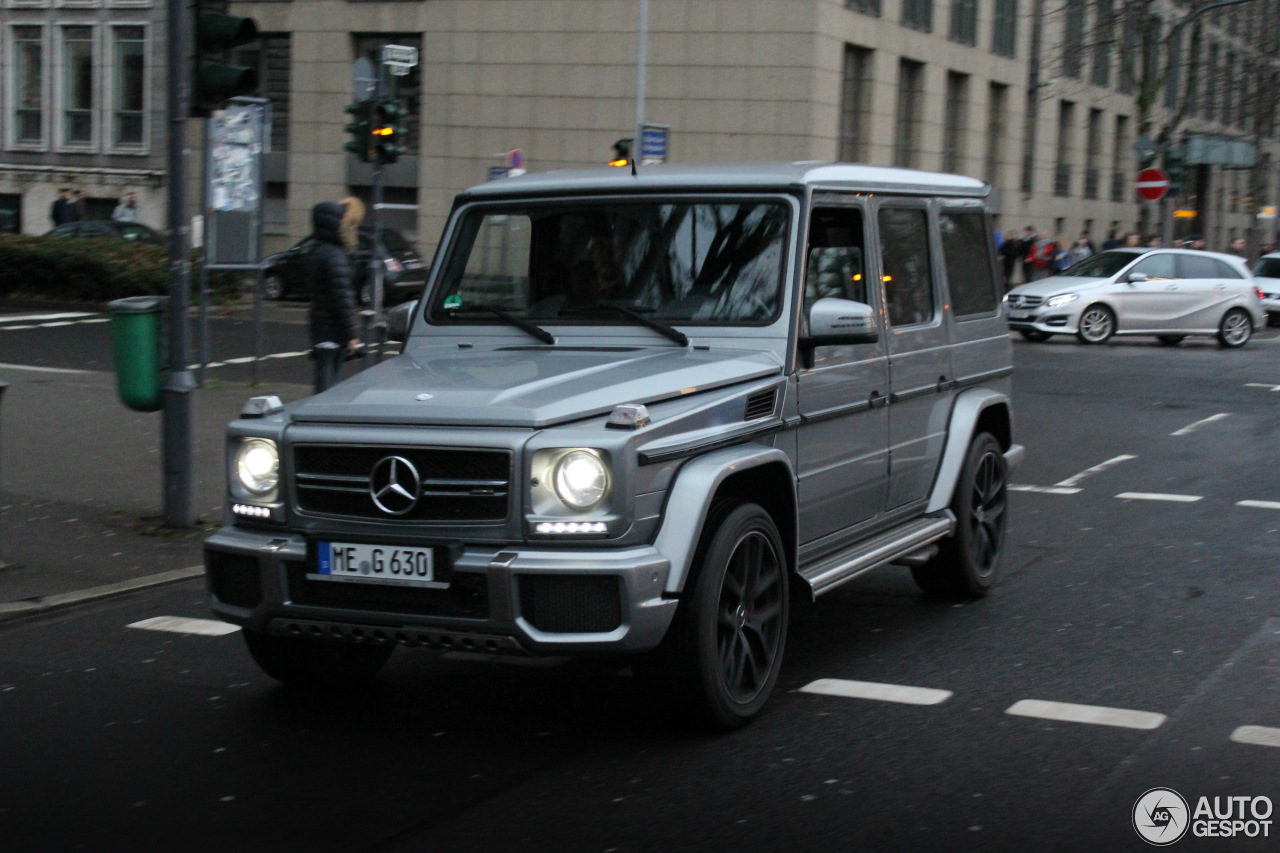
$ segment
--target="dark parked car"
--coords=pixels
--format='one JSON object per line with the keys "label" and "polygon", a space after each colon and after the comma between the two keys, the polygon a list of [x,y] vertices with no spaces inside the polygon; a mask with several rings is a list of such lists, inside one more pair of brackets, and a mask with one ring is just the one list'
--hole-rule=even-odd
{"label": "dark parked car", "polygon": [[[379,239],[378,255],[384,266],[384,302],[390,306],[418,296],[425,282],[426,265],[411,243],[397,230],[383,228]],[[310,286],[305,258],[313,249],[316,240],[310,235],[288,249],[264,259],[264,296],[274,300],[289,298],[310,299]],[[369,304],[372,297],[368,273],[372,247],[372,229],[361,229],[358,249],[353,258],[355,282],[361,303]]]}
{"label": "dark parked car", "polygon": [[120,222],[112,220],[84,220],[60,225],[48,232],[44,236],[72,237],[115,238],[162,247],[167,245],[165,237],[155,230],[143,224],[130,222]]}

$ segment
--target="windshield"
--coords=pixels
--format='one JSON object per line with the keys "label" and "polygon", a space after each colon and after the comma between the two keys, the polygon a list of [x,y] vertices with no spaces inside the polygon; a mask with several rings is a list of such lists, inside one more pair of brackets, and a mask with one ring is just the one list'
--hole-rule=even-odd
{"label": "windshield", "polygon": [[684,324],[763,324],[774,320],[780,308],[788,206],[780,200],[688,203],[651,201],[574,202],[478,208],[465,214],[431,306],[431,322],[493,322],[484,310],[468,311],[469,305],[486,305],[538,323],[575,323],[635,325],[635,318],[617,310],[619,305],[650,318]]}
{"label": "windshield", "polygon": [[1262,258],[1256,264],[1253,270],[1254,276],[1273,278],[1280,278],[1280,258]]}
{"label": "windshield", "polygon": [[400,252],[413,249],[412,244],[407,240],[403,234],[392,229],[383,228],[380,232],[380,237],[382,245],[389,251],[394,252]]}
{"label": "windshield", "polygon": [[1070,276],[1103,278],[1113,276],[1136,259],[1145,250],[1109,250],[1088,257],[1064,271],[1056,272],[1055,276],[1072,277]]}

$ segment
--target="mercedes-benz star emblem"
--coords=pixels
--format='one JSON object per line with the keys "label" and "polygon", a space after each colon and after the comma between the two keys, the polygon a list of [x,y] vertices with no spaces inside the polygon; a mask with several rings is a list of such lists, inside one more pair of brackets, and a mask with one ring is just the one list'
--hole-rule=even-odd
{"label": "mercedes-benz star emblem", "polygon": [[413,509],[419,499],[422,485],[419,473],[410,461],[401,456],[388,456],[377,462],[371,471],[369,491],[374,504],[385,513],[396,516],[404,515]]}

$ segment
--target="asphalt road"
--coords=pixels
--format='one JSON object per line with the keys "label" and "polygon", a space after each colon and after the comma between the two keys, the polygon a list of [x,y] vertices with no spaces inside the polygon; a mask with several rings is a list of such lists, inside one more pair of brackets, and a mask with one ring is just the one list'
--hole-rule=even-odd
{"label": "asphalt road", "polygon": [[[1003,578],[989,599],[959,606],[923,599],[904,571],[882,569],[796,611],[780,685],[766,713],[746,730],[708,738],[674,728],[625,671],[596,663],[494,660],[400,650],[373,686],[357,694],[316,698],[283,690],[253,668],[237,634],[203,635],[204,622],[180,623],[178,633],[137,625],[158,617],[207,620],[201,583],[195,581],[0,628],[0,835],[11,850],[599,851],[700,850],[1144,850],[1131,822],[1135,801],[1151,788],[1171,787],[1194,809],[1200,797],[1280,797],[1280,472],[1274,447],[1280,424],[1280,337],[1266,331],[1239,352],[1190,341],[1174,349],[1135,339],[1095,348],[1065,340],[1015,345],[1016,434],[1029,456],[1016,476]],[[1175,850],[1276,850],[1279,815],[1265,837],[1182,838]],[[809,692],[851,683],[878,697],[910,697],[921,704]],[[62,367],[76,357],[51,344],[29,353]],[[0,322],[0,362],[21,355]]]}

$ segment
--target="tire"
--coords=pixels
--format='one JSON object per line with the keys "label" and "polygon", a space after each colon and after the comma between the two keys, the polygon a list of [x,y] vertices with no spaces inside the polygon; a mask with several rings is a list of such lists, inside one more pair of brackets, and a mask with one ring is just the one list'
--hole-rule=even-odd
{"label": "tire", "polygon": [[991,433],[980,433],[973,439],[951,502],[951,509],[958,523],[954,535],[940,543],[938,555],[926,565],[912,568],[913,578],[923,591],[931,595],[948,598],[971,598],[985,596],[994,584],[1006,533],[1008,470],[1001,446]]}
{"label": "tire", "polygon": [[1094,304],[1087,307],[1081,314],[1079,319],[1077,336],[1080,341],[1087,344],[1103,344],[1115,333],[1116,321],[1114,313],[1107,306],[1100,304]]}
{"label": "tire", "polygon": [[263,297],[268,300],[276,301],[282,299],[284,295],[284,290],[283,281],[278,274],[270,273],[263,278]]}
{"label": "tire", "polygon": [[1019,330],[1022,337],[1027,341],[1035,343],[1039,343],[1044,342],[1050,339],[1052,334],[1038,330]]}
{"label": "tire", "polygon": [[1158,339],[1161,345],[1166,346],[1177,346],[1184,340],[1185,336],[1183,335],[1159,335]]}
{"label": "tire", "polygon": [[697,727],[735,728],[750,722],[765,705],[777,681],[785,647],[789,613],[788,570],[782,540],[770,515],[755,503],[745,503],[728,510],[720,521],[705,532],[696,566],[697,573],[686,586],[687,596],[659,650],[643,662],[639,673],[662,688],[665,700]]}
{"label": "tire", "polygon": [[277,636],[246,629],[242,632],[251,657],[263,672],[275,679],[289,685],[311,687],[330,687],[359,685],[371,680],[387,661],[394,649],[393,645],[359,645],[333,641],[319,641]]}
{"label": "tire", "polygon": [[1226,312],[1220,322],[1217,337],[1221,346],[1227,348],[1237,348],[1242,347],[1250,340],[1253,331],[1251,319],[1246,311],[1240,308],[1232,308]]}

